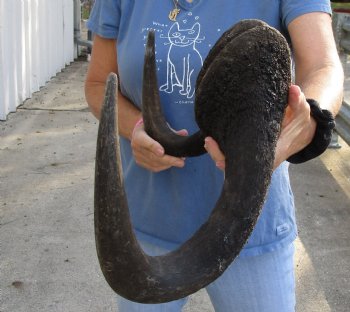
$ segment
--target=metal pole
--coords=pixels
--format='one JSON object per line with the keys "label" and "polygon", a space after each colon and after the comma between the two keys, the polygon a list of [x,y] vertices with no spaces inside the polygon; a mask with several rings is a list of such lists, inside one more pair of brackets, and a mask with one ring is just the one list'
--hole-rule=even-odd
{"label": "metal pole", "polygon": [[77,57],[81,54],[81,50],[80,47],[83,46],[88,47],[91,51],[92,45],[92,41],[90,40],[86,40],[81,38],[81,1],[79,0],[74,0],[74,40],[76,48],[75,57]]}

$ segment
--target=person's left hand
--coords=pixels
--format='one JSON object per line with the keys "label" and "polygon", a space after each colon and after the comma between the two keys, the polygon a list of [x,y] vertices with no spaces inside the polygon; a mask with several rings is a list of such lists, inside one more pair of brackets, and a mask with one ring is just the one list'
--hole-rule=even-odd
{"label": "person's left hand", "polygon": [[[282,127],[276,148],[274,165],[274,169],[278,167],[281,163],[292,155],[301,150],[311,142],[315,132],[316,127],[316,123],[310,115],[310,107],[306,100],[305,96],[297,85],[292,85],[289,90],[288,105],[286,109],[285,116],[282,122]],[[207,137],[205,140],[205,148],[212,158],[219,169],[224,170],[225,168],[225,156],[221,151],[216,141],[211,137]]]}
{"label": "person's left hand", "polygon": [[282,124],[281,132],[277,143],[275,155],[274,169],[278,167],[282,162],[301,150],[309,144],[310,144],[314,136],[316,129],[316,121],[310,116],[310,106],[307,102],[304,94],[303,94],[298,86],[292,85],[289,90],[288,104]]}

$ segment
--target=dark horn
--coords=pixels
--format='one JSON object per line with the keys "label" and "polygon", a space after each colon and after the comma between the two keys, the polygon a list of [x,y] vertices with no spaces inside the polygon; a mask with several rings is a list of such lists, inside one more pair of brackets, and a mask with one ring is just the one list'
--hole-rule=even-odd
{"label": "dark horn", "polygon": [[223,33],[223,34],[215,44],[205,59],[201,70],[197,78],[196,82],[196,86],[199,86],[204,75],[206,73],[209,66],[215,58],[219,55],[221,50],[226,47],[227,44],[241,34],[248,30],[258,26],[266,25],[267,24],[259,20],[247,19],[248,20],[243,20],[232,27]]}
{"label": "dark horn", "polygon": [[196,92],[196,118],[201,131],[214,137],[219,143],[226,156],[225,180],[221,194],[214,209],[207,222],[202,225],[192,237],[176,250],[162,256],[152,257],[145,254],[140,247],[135,237],[130,220],[126,196],[124,192],[115,109],[117,79],[115,75],[109,76],[104,104],[102,110],[97,143],[95,187],[95,229],[97,253],[102,271],[108,283],[115,292],[129,300],[144,303],[159,303],[175,300],[186,296],[204,287],[220,276],[240,252],[256,224],[271,178],[275,149],[287,100],[290,81],[290,56],[288,46],[284,38],[274,30],[266,25],[259,25],[244,32],[226,44],[208,67]]}
{"label": "dark horn", "polygon": [[142,113],[144,121],[144,126],[147,133],[164,147],[165,153],[171,155],[179,157],[183,157],[198,156],[205,153],[204,144],[204,137],[200,131],[188,136],[177,135],[174,131],[172,131],[164,118],[160,102],[156,70],[155,53],[155,44],[154,31],[149,31],[148,36],[145,54],[143,80],[142,105]]}

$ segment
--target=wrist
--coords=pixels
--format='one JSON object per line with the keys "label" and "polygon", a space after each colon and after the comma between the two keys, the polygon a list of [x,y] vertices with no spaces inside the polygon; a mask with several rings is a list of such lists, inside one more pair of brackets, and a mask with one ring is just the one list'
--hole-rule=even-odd
{"label": "wrist", "polygon": [[143,125],[144,121],[143,123],[143,117],[140,117],[136,122],[134,125],[131,135],[130,140],[131,138],[131,141],[134,136],[136,130],[142,125]]}
{"label": "wrist", "polygon": [[310,126],[310,142],[305,148],[293,155],[288,158],[287,160],[292,163],[296,164],[300,163],[305,162],[321,155],[327,148],[331,141],[332,135],[333,130],[335,126],[335,120],[333,115],[330,111],[320,108],[318,102],[312,99],[307,99],[307,101],[310,106],[312,129]]}
{"label": "wrist", "polygon": [[311,144],[315,136],[317,127],[317,122],[310,112],[310,124],[308,128],[308,133],[309,133],[308,137],[309,139],[307,143],[305,144],[307,145]]}

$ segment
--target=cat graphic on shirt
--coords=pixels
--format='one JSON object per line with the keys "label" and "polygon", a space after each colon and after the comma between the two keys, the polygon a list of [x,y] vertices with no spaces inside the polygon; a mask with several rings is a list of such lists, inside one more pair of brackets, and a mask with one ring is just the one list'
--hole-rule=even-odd
{"label": "cat graphic on shirt", "polygon": [[[161,86],[160,90],[168,93],[172,93],[175,85],[180,88],[179,93],[189,98],[193,97],[195,89],[195,82],[196,78],[194,74],[194,70],[202,67],[203,63],[202,57],[196,47],[196,43],[199,42],[200,27],[200,23],[195,23],[191,29],[181,29],[177,22],[171,26],[168,33],[168,37],[170,44],[167,57],[167,82]],[[181,61],[175,66],[173,60],[180,59]]]}

